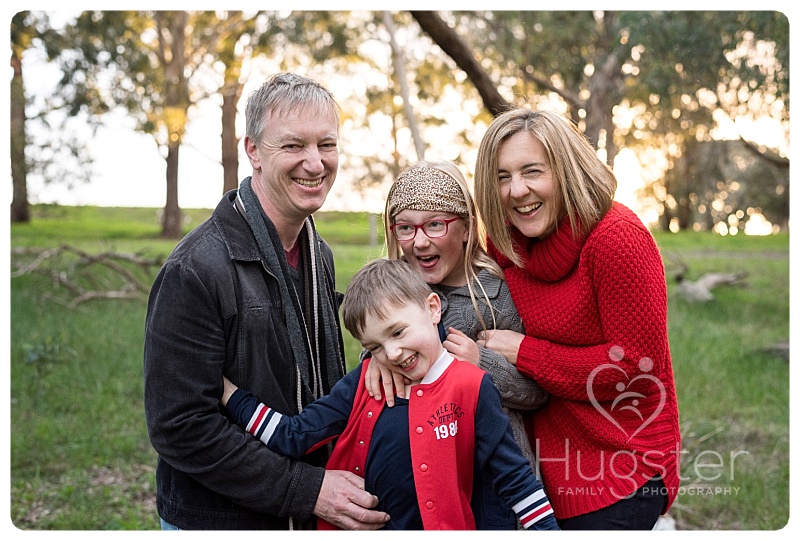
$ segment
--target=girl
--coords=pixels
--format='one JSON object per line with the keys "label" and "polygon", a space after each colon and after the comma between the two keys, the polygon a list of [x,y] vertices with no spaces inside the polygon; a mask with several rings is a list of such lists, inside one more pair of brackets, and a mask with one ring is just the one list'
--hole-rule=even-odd
{"label": "girl", "polygon": [[[536,466],[523,421],[523,412],[538,409],[546,404],[548,396],[534,380],[524,376],[500,354],[475,343],[481,332],[490,329],[508,329],[522,334],[524,330],[499,266],[488,256],[482,244],[481,226],[464,177],[453,163],[441,161],[420,161],[402,172],[394,182],[387,197],[384,220],[388,257],[392,259],[406,259],[441,298],[444,326],[448,331],[443,345],[456,358],[469,362],[490,373],[502,397],[504,409],[510,418],[515,440],[535,470]],[[390,407],[394,403],[392,383],[399,388],[406,384],[386,372],[382,379],[376,363],[372,363],[365,380],[372,395],[380,399],[382,385]],[[491,496],[481,504],[486,508],[501,503]],[[484,514],[488,521],[497,514],[495,510]],[[476,508],[476,520],[482,512]],[[500,528],[500,523],[486,526]],[[488,494],[495,494],[489,487]]]}

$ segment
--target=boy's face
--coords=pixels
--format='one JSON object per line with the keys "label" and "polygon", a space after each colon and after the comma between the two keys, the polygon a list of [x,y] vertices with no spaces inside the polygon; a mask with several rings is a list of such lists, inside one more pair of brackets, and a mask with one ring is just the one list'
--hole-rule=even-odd
{"label": "boy's face", "polygon": [[393,372],[401,374],[416,383],[422,379],[443,351],[437,328],[441,315],[440,298],[434,293],[430,293],[424,307],[416,303],[407,303],[401,306],[394,304],[388,309],[386,317],[380,317],[374,314],[367,314],[361,342],[364,347],[371,352],[373,359],[386,367]]}

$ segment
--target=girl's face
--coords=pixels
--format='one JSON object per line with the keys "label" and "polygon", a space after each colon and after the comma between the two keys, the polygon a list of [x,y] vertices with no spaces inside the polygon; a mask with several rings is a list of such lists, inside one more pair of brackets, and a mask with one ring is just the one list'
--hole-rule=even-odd
{"label": "girl's face", "polygon": [[[459,219],[448,223],[447,232],[443,237],[429,238],[421,228],[417,228],[414,238],[410,240],[398,243],[406,259],[417,272],[421,275],[425,282],[431,285],[440,284],[448,286],[462,286],[468,284],[464,269],[465,245],[468,239],[469,232],[464,219]],[[419,225],[434,219],[447,220],[458,217],[454,214],[445,212],[422,211],[406,209],[398,213],[393,220],[395,224],[401,223]]]}
{"label": "girl's face", "polygon": [[554,194],[556,188],[549,160],[543,145],[539,140],[527,131],[521,131],[512,136],[501,145],[498,152],[499,184],[500,199],[505,210],[506,219],[528,238],[544,238],[555,230],[560,210],[556,205]]}

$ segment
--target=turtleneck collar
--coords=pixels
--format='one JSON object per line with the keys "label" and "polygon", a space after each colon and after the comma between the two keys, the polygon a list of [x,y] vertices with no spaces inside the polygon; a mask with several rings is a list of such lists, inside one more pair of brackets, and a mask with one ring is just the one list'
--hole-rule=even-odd
{"label": "turtleneck collar", "polygon": [[[565,216],[555,231],[543,239],[536,238],[532,239],[525,236],[515,226],[509,226],[511,237],[517,253],[522,259],[523,267],[537,279],[549,282],[557,281],[565,277],[575,266],[579,258],[581,250],[585,242],[585,237],[576,239],[573,236],[573,231],[568,216]],[[502,256],[497,258],[502,267],[512,266],[511,262]],[[499,255],[496,251],[492,250],[495,256]]]}

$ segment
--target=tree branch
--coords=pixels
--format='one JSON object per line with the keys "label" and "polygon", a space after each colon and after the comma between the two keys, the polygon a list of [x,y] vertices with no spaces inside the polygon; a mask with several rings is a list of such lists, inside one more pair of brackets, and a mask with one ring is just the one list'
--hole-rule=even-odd
{"label": "tree branch", "polygon": [[131,253],[106,252],[94,255],[70,245],[63,245],[50,249],[19,247],[11,249],[12,261],[11,278],[17,278],[24,275],[37,274],[47,277],[57,286],[66,290],[72,298],[64,304],[72,308],[88,300],[104,298],[113,299],[135,299],[145,296],[149,291],[153,276],[153,271],[161,266],[162,260],[155,258],[150,259]]}
{"label": "tree branch", "polygon": [[746,149],[758,157],[780,168],[785,169],[789,169],[790,160],[770,152],[762,150],[759,146],[752,142],[747,140],[742,136],[740,134],[740,139],[744,144]]}
{"label": "tree branch", "polygon": [[464,71],[479,93],[487,110],[495,116],[510,108],[510,104],[500,94],[492,80],[473,55],[470,49],[454,30],[449,27],[436,11],[409,11],[420,26],[443,51],[455,61],[458,67]]}

